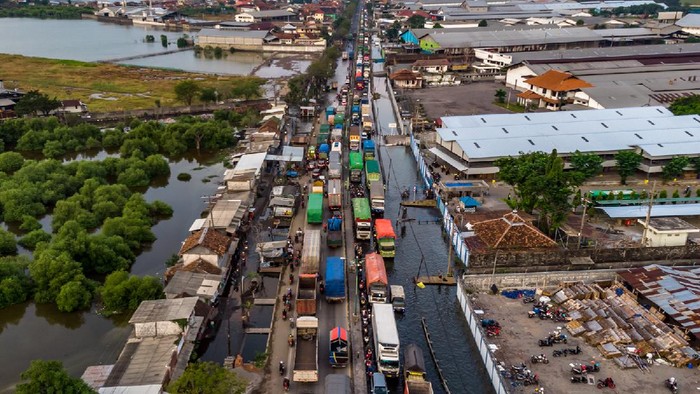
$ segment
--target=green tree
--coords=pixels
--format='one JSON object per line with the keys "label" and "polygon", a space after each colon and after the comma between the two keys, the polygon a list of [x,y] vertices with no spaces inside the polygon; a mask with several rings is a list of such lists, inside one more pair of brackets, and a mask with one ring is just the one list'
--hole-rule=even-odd
{"label": "green tree", "polygon": [[22,383],[17,385],[16,390],[16,394],[35,394],[40,393],[44,394],[57,393],[86,394],[97,393],[84,382],[81,379],[70,376],[65,370],[60,361],[46,360],[33,360],[28,369],[21,374]]}
{"label": "green tree", "polygon": [[415,14],[410,17],[406,21],[410,28],[416,29],[417,28],[423,28],[425,24],[426,20],[425,17]]}
{"label": "green tree", "polygon": [[29,250],[35,250],[38,244],[42,242],[49,243],[53,237],[48,233],[41,229],[37,229],[29,232],[21,238],[19,239],[18,243],[23,247]]}
{"label": "green tree", "polygon": [[669,110],[676,115],[693,115],[700,114],[700,96],[696,95],[691,96],[683,97],[676,100],[669,106]]}
{"label": "green tree", "polygon": [[17,251],[17,245],[14,234],[11,233],[3,229],[0,229],[0,256],[16,255]]}
{"label": "green tree", "polygon": [[634,174],[637,170],[639,165],[642,161],[643,157],[639,154],[633,151],[620,151],[615,155],[615,159],[619,174],[621,179],[621,184],[625,185],[628,177]]}
{"label": "green tree", "polygon": [[662,172],[662,177],[664,181],[668,181],[680,177],[683,173],[685,168],[689,166],[690,160],[686,157],[682,156],[678,156],[673,158],[663,167]]}
{"label": "green tree", "polygon": [[168,39],[166,35],[160,35],[161,43],[163,47],[167,48],[168,44]]}
{"label": "green tree", "polygon": [[488,22],[486,20],[482,20],[478,23],[478,27],[486,27],[488,26]]}
{"label": "green tree", "polygon": [[61,106],[61,102],[55,98],[51,99],[45,94],[41,93],[37,90],[32,90],[23,96],[17,103],[15,107],[15,110],[18,115],[23,116],[27,115],[32,116],[38,113],[48,117],[50,112],[57,109]]}
{"label": "green tree", "polygon": [[30,261],[24,256],[13,256],[11,257],[0,257],[0,308],[4,308],[10,305],[23,302],[27,300],[31,293],[31,280],[26,274],[26,269]]}
{"label": "green tree", "polygon": [[582,174],[584,179],[589,179],[602,172],[603,168],[602,166],[603,160],[601,156],[594,153],[583,153],[577,150],[571,155],[569,160],[571,164],[572,169]]}
{"label": "green tree", "polygon": [[444,27],[439,23],[435,23],[433,27],[433,29],[441,29]]}
{"label": "green tree", "polygon": [[63,312],[71,312],[79,310],[83,310],[89,308],[91,304],[93,296],[92,293],[85,283],[86,279],[83,277],[78,280],[74,280],[62,286],[60,291],[57,297],[56,302],[58,309]]}
{"label": "green tree", "polygon": [[0,172],[4,172],[8,174],[11,174],[20,169],[24,163],[24,158],[20,153],[14,152],[5,152],[0,154]]}
{"label": "green tree", "polygon": [[496,99],[498,103],[505,103],[506,99],[507,93],[504,89],[498,89],[495,94]]}
{"label": "green tree", "polygon": [[529,213],[538,212],[540,226],[545,232],[550,233],[563,222],[568,211],[571,207],[570,201],[575,189],[582,183],[582,176],[576,172],[564,171],[564,163],[555,150],[550,155],[543,152],[521,153],[519,157],[510,157],[498,159],[495,164],[499,167],[499,178],[514,188],[515,198],[511,200],[512,207]]}
{"label": "green tree", "polygon": [[206,87],[201,89],[199,98],[201,102],[208,103],[216,102],[218,94],[215,88],[210,87]]}
{"label": "green tree", "polygon": [[246,77],[236,80],[230,91],[230,95],[235,98],[244,98],[245,100],[249,100],[253,98],[261,96],[260,86],[265,82],[261,79],[256,77]]}
{"label": "green tree", "polygon": [[24,231],[32,231],[41,229],[42,227],[41,223],[34,217],[29,215],[24,215],[22,218],[22,224],[20,225],[20,229]]}
{"label": "green tree", "polygon": [[104,284],[99,291],[104,307],[108,314],[115,314],[127,312],[135,310],[143,301],[163,298],[163,288],[159,279],[151,276],[140,277],[136,276],[131,276],[125,271],[119,271],[114,272],[107,276]]}
{"label": "green tree", "polygon": [[174,89],[177,99],[187,105],[187,106],[191,106],[193,101],[200,91],[200,87],[198,83],[192,80],[187,80],[179,82],[175,85]]}
{"label": "green tree", "polygon": [[585,23],[585,21],[581,19],[578,19],[576,22],[576,26],[583,26]]}
{"label": "green tree", "polygon": [[247,382],[231,371],[227,370],[220,365],[212,362],[197,362],[189,364],[182,375],[176,380],[168,385],[167,391],[175,394],[241,394],[245,392]]}
{"label": "green tree", "polygon": [[80,264],[72,259],[69,253],[50,248],[37,253],[35,253],[35,260],[30,263],[29,268],[30,275],[36,285],[35,300],[40,303],[50,303],[55,301],[62,287],[66,284],[82,276],[82,272]]}
{"label": "green tree", "polygon": [[396,21],[386,30],[386,31],[385,35],[389,41],[393,41],[399,38],[401,27],[401,26],[400,22]]}

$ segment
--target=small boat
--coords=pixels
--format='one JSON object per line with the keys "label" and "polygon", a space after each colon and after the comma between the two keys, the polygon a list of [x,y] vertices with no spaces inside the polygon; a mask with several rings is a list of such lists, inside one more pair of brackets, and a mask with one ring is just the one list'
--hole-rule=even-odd
{"label": "small boat", "polygon": [[437,206],[436,201],[437,200],[429,199],[424,199],[422,200],[403,201],[399,204],[402,206],[419,207],[431,208]]}

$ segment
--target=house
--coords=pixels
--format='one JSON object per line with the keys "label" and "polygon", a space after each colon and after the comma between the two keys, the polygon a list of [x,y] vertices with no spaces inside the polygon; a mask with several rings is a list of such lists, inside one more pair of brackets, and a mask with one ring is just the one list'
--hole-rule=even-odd
{"label": "house", "polygon": [[221,273],[226,267],[233,252],[232,247],[232,241],[230,237],[209,227],[205,227],[189,236],[184,242],[178,254],[182,259],[184,267],[194,264],[202,264],[210,267],[210,273]]}
{"label": "house", "polygon": [[534,226],[531,222],[526,220],[517,213],[517,211],[513,211],[499,218],[472,223],[473,236],[464,239],[470,250],[504,249],[506,250],[521,249],[544,248],[552,248],[557,246],[556,242],[547,236]]}
{"label": "house", "polygon": [[297,19],[297,15],[294,13],[287,10],[266,10],[264,11],[252,11],[239,13],[234,16],[234,20],[238,22],[289,22]]}
{"label": "house", "polygon": [[419,89],[423,87],[423,79],[420,73],[415,72],[407,69],[403,69],[391,74],[388,78],[392,81],[395,88],[408,89]]}
{"label": "house", "polygon": [[573,103],[575,94],[585,88],[594,86],[572,75],[572,74],[555,70],[550,70],[541,75],[525,80],[527,90],[517,95],[518,104],[528,107],[534,104],[539,108],[544,108],[552,110],[559,110],[564,105],[568,103]]}
{"label": "house", "polygon": [[61,100],[61,106],[59,111],[63,113],[80,114],[88,112],[87,105],[83,103],[79,100]]}
{"label": "house", "polygon": [[421,59],[423,60],[418,60],[413,63],[411,69],[415,72],[426,73],[439,74],[443,74],[447,72],[451,62],[447,59]]}
{"label": "house", "polygon": [[678,217],[654,217],[649,219],[648,226],[645,220],[638,219],[638,222],[645,228],[644,235],[644,244],[649,247],[680,246],[686,245],[689,234],[700,232],[700,229],[693,225]]}
{"label": "house", "polygon": [[197,297],[202,301],[208,304],[213,302],[219,296],[224,284],[222,275],[182,271],[178,271],[168,282],[164,290],[167,299],[191,297]]}
{"label": "house", "polygon": [[267,30],[255,30],[254,23],[248,26],[249,30],[210,29],[201,29],[197,37],[197,45],[204,46],[221,47],[227,49],[232,48],[243,51],[262,51],[263,45],[276,38]]}
{"label": "house", "polygon": [[700,36],[700,14],[690,13],[674,23],[682,29],[682,31],[695,36]]}
{"label": "house", "polygon": [[134,337],[138,338],[151,337],[157,337],[173,335],[182,335],[191,327],[195,326],[196,318],[196,308],[199,300],[198,297],[184,297],[186,298],[164,299],[143,301],[136,310],[128,322],[134,326]]}
{"label": "house", "polygon": [[0,112],[5,111],[13,111],[16,104],[13,100],[5,98],[0,98]]}

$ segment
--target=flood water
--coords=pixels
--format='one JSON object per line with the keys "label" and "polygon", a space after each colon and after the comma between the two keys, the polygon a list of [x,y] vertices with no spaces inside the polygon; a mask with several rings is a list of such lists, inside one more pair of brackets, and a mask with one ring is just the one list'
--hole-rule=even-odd
{"label": "flood water", "polygon": [[[9,393],[18,381],[20,375],[34,359],[60,359],[70,374],[79,377],[88,365],[110,364],[115,362],[130,332],[128,317],[106,318],[96,314],[94,310],[68,314],[60,312],[52,305],[37,305],[33,303],[27,303],[0,310],[0,348],[2,352],[0,359],[0,393]],[[200,197],[215,194],[224,169],[220,161],[212,163],[215,158],[211,154],[191,155],[170,162],[171,174],[168,178],[157,180],[154,187],[149,188],[144,195],[148,201],[161,200],[169,204],[174,210],[173,218],[158,223],[152,230],[158,239],[137,258],[131,272],[138,275],[163,275],[165,259],[178,252],[181,244],[188,234],[188,230],[194,219],[198,218],[205,207],[204,200]],[[193,177],[188,183],[175,179],[180,172],[190,173]],[[50,216],[43,220],[50,224]],[[205,184],[202,179],[211,179]]]}
{"label": "flood water", "polygon": [[[184,33],[196,38],[197,32],[168,32],[147,26],[124,26],[90,20],[46,20],[27,18],[0,18],[0,53],[15,54],[27,56],[84,61],[101,61],[150,54],[156,54],[177,49],[175,43]],[[208,58],[202,55],[198,56],[192,51],[174,53],[124,61],[123,64],[217,74],[246,75],[270,58],[271,54],[248,52],[227,53],[220,58]],[[310,61],[301,59],[297,65],[277,64],[275,60],[268,66],[263,66],[256,75],[266,78],[275,78],[293,75],[306,69]],[[170,45],[166,48],[162,47],[159,35],[167,35]],[[154,35],[157,42],[145,43],[145,35]],[[283,58],[291,55],[275,55]]]}

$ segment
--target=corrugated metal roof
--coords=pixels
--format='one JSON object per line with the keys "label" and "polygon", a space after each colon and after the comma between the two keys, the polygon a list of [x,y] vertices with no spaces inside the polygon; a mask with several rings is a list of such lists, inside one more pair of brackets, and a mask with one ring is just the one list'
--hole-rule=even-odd
{"label": "corrugated metal roof", "polygon": [[[700,204],[680,204],[676,205],[652,205],[651,213],[650,217],[679,216],[693,216],[700,215]],[[615,207],[596,207],[602,210],[611,218],[642,218],[646,217],[648,206],[619,206]]]}

